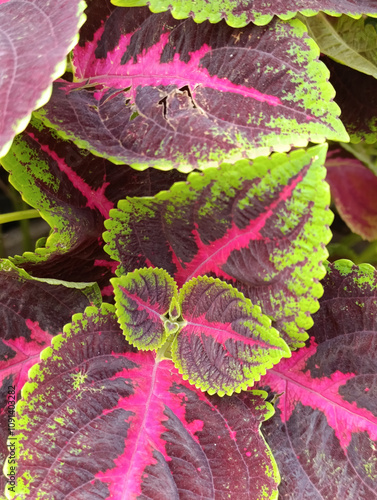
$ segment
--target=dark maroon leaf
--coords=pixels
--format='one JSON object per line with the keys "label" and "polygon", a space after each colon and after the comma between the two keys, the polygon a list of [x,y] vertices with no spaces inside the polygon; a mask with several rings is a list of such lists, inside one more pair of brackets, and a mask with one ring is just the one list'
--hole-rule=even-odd
{"label": "dark maroon leaf", "polygon": [[320,302],[322,307],[314,317],[314,327],[310,330],[311,338],[306,347],[293,354],[291,359],[283,361],[266,375],[258,385],[268,387],[278,394],[277,413],[273,420],[266,425],[267,439],[277,460],[282,478],[280,496],[287,499],[320,500],[346,499],[376,500],[377,494],[377,271],[367,263],[358,267],[344,259],[328,265],[328,273],[323,282],[325,292]]}

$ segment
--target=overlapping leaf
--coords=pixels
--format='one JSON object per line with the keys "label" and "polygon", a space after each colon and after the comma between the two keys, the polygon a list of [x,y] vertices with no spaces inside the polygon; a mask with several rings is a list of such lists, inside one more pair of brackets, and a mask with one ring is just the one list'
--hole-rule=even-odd
{"label": "overlapping leaf", "polygon": [[340,215],[354,233],[361,235],[363,238],[371,241],[377,239],[377,176],[360,161],[347,152],[340,148],[333,148],[329,153],[326,160],[327,174],[326,178],[330,185],[332,198]]}
{"label": "overlapping leaf", "polygon": [[317,16],[306,18],[305,23],[308,28],[309,34],[317,43],[322,53],[327,55],[339,62],[359,71],[377,78],[377,32],[373,25],[368,22],[368,19],[360,19],[356,20],[344,15],[339,18],[330,17],[323,14],[318,14]]}
{"label": "overlapping leaf", "polygon": [[[97,286],[91,286],[74,283],[70,284],[51,280],[45,281],[32,278],[25,271],[18,269],[6,260],[1,260],[0,265],[0,377],[1,384],[0,417],[0,462],[1,468],[7,454],[6,441],[8,434],[8,413],[6,409],[6,399],[9,386],[15,386],[16,398],[27,378],[28,369],[39,361],[39,355],[42,350],[49,345],[53,336],[60,332],[65,324],[70,321],[73,312],[83,311],[91,303],[99,304],[100,300],[100,294]],[[0,486],[4,483],[3,475],[0,479]]]}
{"label": "overlapping leaf", "polygon": [[282,477],[280,496],[290,499],[332,500],[336,498],[368,500],[377,499],[377,272],[369,265],[354,266],[350,261],[340,261],[328,267],[328,273],[323,282],[325,291],[312,329],[310,344],[293,355],[290,360],[284,360],[261,380],[260,386],[270,388],[281,396],[277,404],[277,414],[272,422],[266,425],[266,437],[276,457]]}
{"label": "overlapping leaf", "polygon": [[338,63],[323,55],[323,60],[330,71],[330,80],[336,91],[336,96],[335,100],[341,109],[341,119],[345,126],[350,136],[352,142],[357,143],[361,141],[366,141],[369,145],[375,143],[377,139],[377,82],[374,77],[364,74]]}
{"label": "overlapping leaf", "polygon": [[152,198],[132,198],[119,202],[118,209],[110,212],[111,219],[106,221],[105,248],[113,258],[121,263],[117,271],[119,276],[135,269],[150,266],[163,268],[177,281],[179,288],[191,278],[203,275],[218,277],[229,282],[262,308],[262,312],[273,319],[273,324],[289,344],[297,346],[308,337],[305,330],[313,324],[309,315],[317,310],[322,288],[318,282],[324,275],[323,260],[327,255],[325,247],[331,237],[328,225],[333,219],[328,207],[330,200],[328,186],[324,181],[325,171],[323,167],[327,146],[318,146],[306,151],[300,150],[289,155],[277,154],[267,158],[259,158],[253,162],[241,161],[233,165],[225,164],[217,169],[209,169],[203,174],[191,173],[187,183],[177,183],[167,192],[162,192]]}
{"label": "overlapping leaf", "polygon": [[272,406],[264,401],[266,394],[260,391],[224,398],[207,396],[183,381],[169,360],[156,359],[154,354],[133,350],[125,340],[117,324],[114,308],[106,304],[99,310],[90,307],[84,315],[75,316],[63,335],[55,338],[52,347],[42,352],[42,361],[30,373],[30,381],[23,390],[23,400],[18,403],[18,483],[16,495],[18,500],[39,497],[57,499],[62,497],[127,499],[146,498],[175,498],[213,498],[222,492],[242,500],[276,498],[279,476],[272,456],[259,430],[262,421],[271,416]]}
{"label": "overlapping leaf", "polygon": [[85,20],[83,13],[86,4],[81,0],[65,0],[57,2],[47,2],[43,0],[10,0],[0,6],[0,51],[1,67],[0,90],[0,157],[7,153],[13,139],[14,135],[24,130],[30,119],[31,111],[45,104],[51,95],[51,85],[53,81],[64,73],[66,65],[66,56],[76,43],[78,30]]}
{"label": "overlapping leaf", "polygon": [[377,16],[377,8],[374,0],[358,0],[357,3],[351,0],[291,0],[268,2],[264,0],[112,0],[112,4],[122,6],[149,5],[153,12],[160,12],[170,9],[175,18],[180,19],[192,16],[198,23],[208,20],[213,23],[219,22],[224,18],[229,25],[239,28],[243,27],[252,22],[258,25],[264,25],[269,23],[274,15],[284,19],[291,19],[298,11],[309,16],[316,14],[320,10],[332,15],[338,15],[344,13],[354,17],[359,17],[363,14],[367,14]]}
{"label": "overlapping leaf", "polygon": [[[168,13],[152,15],[147,8],[116,9],[104,19],[103,9],[96,14],[97,3],[93,2],[88,13],[92,23],[73,52],[76,83],[60,81],[55,84],[52,99],[37,115],[64,136],[73,139],[77,144],[117,163],[127,163],[138,169],[154,166],[165,170],[175,167],[183,171],[217,165],[222,162],[268,154],[272,151],[287,151],[293,146],[305,146],[309,141],[322,143],[326,138],[347,141],[348,137],[338,117],[339,108],[332,100],[334,93],[327,81],[328,71],[318,60],[318,48],[307,35],[302,23],[297,20],[286,22],[275,20],[265,27],[259,27],[251,24],[241,31],[230,28],[226,23],[197,25],[193,20],[177,21]],[[95,20],[98,29],[93,33]]]}
{"label": "overlapping leaf", "polygon": [[103,250],[102,233],[104,229],[103,222],[110,210],[118,200],[128,195],[152,195],[163,189],[169,188],[174,181],[184,179],[183,175],[176,172],[163,173],[153,170],[138,172],[125,165],[120,168],[108,161],[94,156],[85,151],[79,149],[73,144],[58,138],[55,133],[45,127],[34,118],[25,132],[17,136],[8,155],[1,159],[2,164],[10,174],[10,181],[28,203],[37,209],[51,227],[52,231],[44,247],[37,249],[35,253],[13,258],[13,262],[35,276],[56,278],[71,281],[97,281],[102,288],[108,284],[108,280],[113,274],[114,264]]}

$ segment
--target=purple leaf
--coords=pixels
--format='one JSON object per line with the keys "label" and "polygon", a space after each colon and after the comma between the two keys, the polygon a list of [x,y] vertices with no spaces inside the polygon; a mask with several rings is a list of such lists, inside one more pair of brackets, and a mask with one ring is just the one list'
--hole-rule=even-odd
{"label": "purple leaf", "polygon": [[[216,166],[222,162],[268,154],[272,151],[287,151],[293,146],[305,146],[309,140],[322,143],[326,138],[347,141],[348,137],[338,117],[339,109],[332,100],[333,90],[327,81],[327,70],[318,60],[318,48],[307,35],[303,24],[297,20],[286,22],[275,20],[264,28],[251,24],[241,31],[230,28],[225,22],[215,25],[208,23],[198,25],[193,20],[175,21],[169,13],[152,15],[147,8],[115,9],[111,14],[95,10],[97,3],[93,3],[88,13],[91,24],[81,42],[74,50],[75,83],[56,82],[51,100],[37,115],[61,135],[75,141],[78,145],[118,163],[128,163],[139,170],[151,166],[166,170],[175,167],[187,172],[197,167]],[[93,34],[93,25],[100,26]]]}
{"label": "purple leaf", "polygon": [[[272,456],[260,432],[260,424],[271,415],[272,406],[264,401],[266,393],[259,391],[226,398],[207,396],[181,380],[170,360],[157,360],[152,353],[136,352],[125,340],[117,324],[113,306],[103,305],[101,309],[89,308],[84,315],[76,315],[61,336],[55,338],[51,347],[42,353],[42,360],[30,373],[30,381],[23,390],[24,399],[18,403],[18,470],[17,499],[50,498],[111,498],[115,500],[142,498],[197,498],[213,498],[222,492],[240,500],[266,498],[276,498],[278,475]],[[45,403],[45,393],[50,395],[49,404]]]}
{"label": "purple leaf", "polygon": [[[69,321],[74,312],[82,311],[93,302],[97,304],[101,301],[98,287],[71,283],[38,280],[31,277],[23,270],[17,268],[7,260],[1,260],[0,265],[0,370],[1,389],[0,414],[0,462],[2,466],[7,453],[6,442],[8,434],[8,426],[6,406],[6,397],[9,386],[14,386],[16,398],[27,379],[27,375],[29,368],[39,361],[40,352],[50,344],[52,337],[62,330],[63,326]],[[1,477],[0,484],[5,479]]]}
{"label": "purple leaf", "polygon": [[10,174],[10,181],[28,203],[39,211],[41,215],[51,226],[52,230],[44,248],[38,248],[34,254],[29,253],[12,259],[15,264],[24,268],[28,273],[42,278],[49,277],[73,281],[97,281],[102,288],[109,284],[109,278],[114,275],[115,264],[103,250],[102,233],[104,229],[103,223],[111,208],[115,206],[118,200],[128,195],[154,195],[162,189],[168,189],[174,181],[186,179],[184,175],[177,172],[162,173],[151,168],[144,172],[138,172],[125,165],[119,166],[79,149],[73,144],[58,138],[52,131],[33,118],[31,123],[23,133],[16,137],[9,153],[0,162]]}
{"label": "purple leaf", "polygon": [[105,249],[120,265],[117,271],[118,276],[146,266],[163,268],[176,280],[179,287],[192,278],[202,275],[208,275],[228,281],[273,319],[273,324],[290,346],[299,347],[307,337],[305,330],[313,325],[310,315],[318,309],[317,299],[322,293],[322,287],[318,282],[325,274],[322,262],[327,256],[325,245],[331,240],[328,226],[332,221],[332,213],[327,209],[330,201],[328,185],[324,182],[326,146],[318,146],[312,149],[296,151],[289,155],[277,154],[267,158],[259,158],[253,162],[241,161],[233,165],[225,164],[217,169],[208,169],[204,174],[190,173],[187,183],[177,183],[167,192],[163,192],[152,198],[130,198],[119,202],[118,209],[110,212],[111,217],[105,224],[108,232],[104,233]]}
{"label": "purple leaf", "polygon": [[267,424],[267,439],[277,460],[282,477],[280,496],[289,499],[332,500],[336,498],[363,499],[377,499],[377,332],[376,328],[377,306],[377,271],[367,263],[358,267],[344,259],[328,265],[328,273],[323,282],[325,292],[321,300],[321,308],[314,318],[314,327],[310,330],[311,339],[307,346],[292,355],[291,359],[284,360],[260,380],[259,387],[269,387],[280,396],[277,405],[277,414],[273,421]]}
{"label": "purple leaf", "polygon": [[353,17],[359,17],[363,14],[373,15],[377,18],[377,8],[374,0],[359,0],[355,2],[351,0],[290,0],[270,2],[263,0],[209,0],[205,2],[198,2],[191,0],[111,0],[114,5],[122,6],[149,5],[153,12],[160,12],[170,9],[172,14],[175,18],[180,19],[191,16],[199,23],[208,20],[213,24],[225,19],[229,25],[240,28],[251,22],[260,25],[268,24],[274,15],[286,19],[293,18],[298,11],[310,16],[322,11],[332,15],[347,14]]}
{"label": "purple leaf", "polygon": [[377,187],[377,179],[376,175],[351,154],[340,148],[336,148],[329,151],[326,161],[327,173],[326,181],[330,184],[332,199],[340,215],[354,233],[361,235],[363,238],[371,241],[377,239],[377,201],[376,197]]}
{"label": "purple leaf", "polygon": [[[169,320],[167,316],[173,300],[177,301],[178,289],[174,279],[165,271],[161,269],[141,269],[120,278],[114,278],[110,281],[114,287],[115,299],[118,319],[126,339],[137,348],[145,350],[159,349],[166,341],[169,336],[177,331],[179,327],[178,323]],[[180,316],[178,311],[175,316]]]}
{"label": "purple leaf", "polygon": [[66,65],[66,56],[75,44],[78,30],[85,20],[83,13],[86,4],[81,0],[65,0],[57,2],[47,2],[43,0],[10,0],[5,3],[1,1],[0,12],[0,49],[1,67],[0,90],[0,157],[6,154],[12,142],[14,135],[24,130],[30,118],[31,112],[47,102],[51,94],[52,81],[64,73]]}

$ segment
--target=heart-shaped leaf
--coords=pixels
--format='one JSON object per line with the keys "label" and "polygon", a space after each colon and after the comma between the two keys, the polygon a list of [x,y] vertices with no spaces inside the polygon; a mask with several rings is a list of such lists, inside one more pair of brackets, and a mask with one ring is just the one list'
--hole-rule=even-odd
{"label": "heart-shaped leaf", "polygon": [[307,337],[305,330],[313,325],[310,315],[318,309],[317,299],[323,292],[318,280],[326,274],[321,262],[328,256],[325,247],[331,237],[328,226],[332,221],[332,215],[328,208],[330,201],[328,185],[324,182],[326,146],[318,146],[306,151],[300,150],[287,155],[277,154],[267,158],[258,158],[254,162],[244,161],[199,173],[190,173],[187,183],[177,183],[167,192],[162,192],[152,198],[132,198],[119,202],[118,209],[110,212],[110,219],[104,224],[108,230],[103,236],[107,244],[105,249],[120,265],[117,271],[118,276],[146,266],[163,268],[175,279],[179,287],[195,276],[208,275],[226,280],[261,308],[262,312],[273,319],[273,324],[291,347],[300,346]]}
{"label": "heart-shaped leaf", "polygon": [[377,8],[374,0],[358,0],[357,3],[351,0],[290,0],[270,2],[262,0],[138,0],[112,0],[113,5],[124,6],[134,6],[149,5],[153,12],[160,12],[170,9],[175,18],[180,19],[192,16],[198,23],[208,20],[213,24],[225,19],[230,26],[241,28],[252,22],[258,25],[264,25],[269,23],[274,15],[284,19],[289,19],[295,16],[298,11],[310,16],[320,11],[324,11],[329,14],[334,15],[345,13],[353,17],[359,17],[363,14],[367,14],[377,16]]}
{"label": "heart-shaped leaf", "polygon": [[323,282],[325,290],[320,309],[314,317],[314,327],[310,330],[311,340],[306,347],[293,354],[291,359],[285,360],[268,372],[258,385],[270,388],[280,396],[276,408],[277,415],[272,422],[267,424],[266,436],[277,460],[282,477],[279,496],[293,500],[300,498],[330,500],[339,498],[360,499],[375,499],[377,488],[377,302],[377,272],[372,266],[365,264],[358,267],[347,261],[342,260],[328,266],[328,273]]}
{"label": "heart-shaped leaf", "polygon": [[57,2],[47,2],[43,0],[10,0],[0,6],[0,51],[1,67],[0,90],[0,157],[7,153],[11,145],[14,135],[24,130],[30,119],[31,112],[47,102],[51,94],[51,85],[53,81],[64,73],[66,65],[66,56],[76,43],[78,30],[86,19],[83,13],[86,4],[81,0],[61,0]]}
{"label": "heart-shaped leaf", "polygon": [[17,486],[14,495],[19,500],[38,498],[56,499],[63,497],[99,499],[111,498],[115,500],[143,498],[215,498],[219,491],[236,498],[276,499],[279,477],[274,460],[260,432],[261,423],[272,415],[272,406],[264,401],[266,393],[258,391],[225,398],[207,396],[182,380],[170,360],[157,360],[153,353],[137,352],[125,340],[119,328],[113,305],[103,305],[101,309],[89,308],[84,315],[76,315],[61,336],[55,337],[51,347],[42,352],[42,362],[30,371],[30,380],[23,389],[23,399],[17,403]]}
{"label": "heart-shaped leaf", "polygon": [[169,311],[173,298],[177,299],[177,285],[167,272],[161,269],[141,269],[120,278],[115,278],[111,280],[114,289],[118,320],[128,341],[137,348],[145,350],[156,350],[164,344],[169,336],[177,331],[179,327],[178,323],[172,321],[166,316]]}
{"label": "heart-shaped leaf", "polygon": [[[176,167],[183,171],[219,165],[223,161],[234,161],[268,154],[272,151],[286,151],[295,146],[306,146],[309,141],[322,143],[326,138],[347,141],[348,137],[338,117],[339,108],[332,100],[334,93],[328,82],[328,71],[318,59],[318,48],[307,35],[303,24],[297,20],[286,22],[275,20],[264,28],[251,24],[241,31],[231,28],[224,22],[218,25],[207,23],[198,26],[193,20],[175,21],[169,13],[152,15],[146,8],[117,9],[104,18],[103,10],[98,10],[97,29],[83,47],[84,37],[74,51],[75,82],[56,81],[51,100],[37,115],[47,124],[82,147],[118,163],[128,163],[139,170],[151,166],[165,170]],[[96,16],[93,2],[91,11]]]}

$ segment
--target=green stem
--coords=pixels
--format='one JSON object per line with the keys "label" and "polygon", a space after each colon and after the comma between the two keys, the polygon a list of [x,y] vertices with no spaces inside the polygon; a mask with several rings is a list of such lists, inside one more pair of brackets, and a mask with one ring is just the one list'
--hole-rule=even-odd
{"label": "green stem", "polygon": [[9,222],[25,220],[25,219],[38,218],[40,217],[39,211],[34,209],[31,209],[27,210],[17,211],[5,214],[1,214],[0,217],[0,224],[8,223]]}

